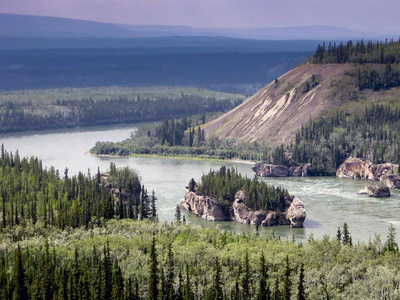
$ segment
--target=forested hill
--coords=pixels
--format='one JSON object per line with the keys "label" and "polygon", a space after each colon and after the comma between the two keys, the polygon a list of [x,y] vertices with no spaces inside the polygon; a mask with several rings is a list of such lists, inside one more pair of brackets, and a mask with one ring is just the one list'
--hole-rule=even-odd
{"label": "forested hill", "polygon": [[233,137],[243,142],[253,141],[266,143],[269,147],[281,144],[288,145],[294,142],[295,134],[310,118],[317,120],[323,116],[332,116],[337,110],[344,111],[350,114],[375,104],[396,106],[400,105],[400,42],[391,41],[383,42],[368,42],[360,41],[356,42],[323,44],[318,46],[316,52],[302,65],[298,66],[269,84],[236,108],[203,127],[207,136],[216,135],[221,138]]}
{"label": "forested hill", "polygon": [[66,89],[39,91],[8,92],[0,93],[0,133],[33,130],[68,128],[79,126],[88,126],[112,124],[131,123],[155,121],[195,114],[204,114],[210,112],[224,112],[229,110],[241,103],[243,96],[231,94],[214,92],[201,89],[163,87],[157,88],[142,89],[122,88],[116,87],[112,88],[92,89]]}

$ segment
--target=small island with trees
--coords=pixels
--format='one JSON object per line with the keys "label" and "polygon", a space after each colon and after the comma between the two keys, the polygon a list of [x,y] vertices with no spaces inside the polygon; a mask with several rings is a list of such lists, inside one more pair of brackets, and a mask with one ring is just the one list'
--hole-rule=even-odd
{"label": "small island with trees", "polygon": [[201,181],[197,184],[193,178],[189,183],[184,198],[180,204],[180,208],[190,211],[203,218],[210,221],[236,221],[244,224],[248,224],[265,226],[288,225],[292,227],[302,227],[306,216],[306,211],[302,202],[299,198],[289,195],[288,191],[279,187],[271,186],[255,177],[253,180],[241,175],[237,170],[223,166],[218,171],[212,170],[207,174],[202,176]]}

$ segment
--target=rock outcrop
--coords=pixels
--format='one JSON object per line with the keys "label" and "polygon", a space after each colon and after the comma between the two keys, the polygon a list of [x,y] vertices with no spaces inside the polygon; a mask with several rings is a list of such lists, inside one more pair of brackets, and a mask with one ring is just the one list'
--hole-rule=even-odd
{"label": "rock outcrop", "polygon": [[238,191],[235,195],[235,199],[230,207],[225,209],[219,206],[212,198],[203,195],[199,195],[186,189],[185,195],[179,206],[182,209],[192,212],[198,216],[210,221],[236,221],[243,224],[259,225],[264,226],[289,225],[295,228],[302,228],[306,215],[303,202],[299,198],[290,196],[286,199],[287,205],[285,212],[281,212],[257,210],[252,210],[244,204],[244,195],[243,191]]}
{"label": "rock outcrop", "polygon": [[390,175],[385,175],[381,176],[380,181],[389,188],[394,189],[400,189],[400,177],[399,175],[389,174]]}
{"label": "rock outcrop", "polygon": [[182,209],[192,212],[198,216],[199,216],[206,220],[211,221],[225,221],[230,220],[230,216],[224,212],[222,208],[210,197],[206,196],[198,195],[194,192],[191,192],[187,190],[184,197],[179,206]]}
{"label": "rock outcrop", "polygon": [[365,189],[358,192],[358,194],[366,194],[370,197],[390,197],[390,189],[386,186],[382,184],[367,184],[365,187]]}
{"label": "rock outcrop", "polygon": [[138,198],[140,195],[140,190],[139,190],[135,193],[130,194],[128,190],[127,189],[123,189],[116,187],[111,183],[110,182],[108,173],[103,173],[102,175],[101,173],[102,184],[107,192],[111,194],[114,198],[114,202],[118,202],[120,198],[121,199],[125,202],[129,201],[129,199]]}
{"label": "rock outcrop", "polygon": [[304,164],[297,166],[293,166],[289,168],[285,166],[269,164],[261,162],[258,163],[257,162],[253,168],[252,168],[254,172],[255,172],[257,176],[266,177],[287,177],[289,176],[304,177],[309,175],[309,170],[311,166],[310,164]]}
{"label": "rock outcrop", "polygon": [[348,158],[338,169],[335,176],[342,178],[356,178],[375,181],[381,181],[385,185],[390,188],[400,188],[400,176],[393,174],[398,171],[399,165],[390,163],[378,164],[374,164],[368,161],[364,161],[358,158]]}

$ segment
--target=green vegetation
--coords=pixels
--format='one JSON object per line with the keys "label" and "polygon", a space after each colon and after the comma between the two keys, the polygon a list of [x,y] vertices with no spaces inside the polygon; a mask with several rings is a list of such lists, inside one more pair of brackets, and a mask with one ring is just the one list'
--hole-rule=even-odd
{"label": "green vegetation", "polygon": [[[345,43],[335,44],[330,43],[327,48],[325,44],[319,45],[314,55],[309,60],[309,62],[320,64],[339,63],[337,64],[353,63],[358,65],[358,69],[347,73],[354,78],[355,84],[359,90],[370,89],[377,91],[383,89],[388,89],[400,86],[400,71],[399,67],[400,59],[400,41],[395,43],[392,39],[390,42],[386,41],[386,43],[379,42],[375,43],[361,41],[354,44],[352,41]],[[384,69],[381,65],[386,65]]]}
{"label": "green vegetation", "polygon": [[241,99],[218,99],[196,95],[182,94],[176,98],[170,98],[163,96],[152,98],[143,98],[139,96],[132,98],[125,97],[100,99],[96,100],[92,99],[62,99],[58,98],[49,103],[49,101],[3,101],[0,106],[0,132],[5,132],[48,129],[107,124],[111,124],[152,121],[172,118],[196,113],[217,112],[221,112],[229,110],[241,103]]}
{"label": "green vegetation", "polygon": [[311,236],[305,244],[299,244],[293,241],[262,237],[255,234],[234,234],[212,229],[124,219],[106,221],[102,227],[94,226],[63,230],[38,224],[26,226],[15,226],[15,230],[0,234],[2,246],[0,250],[0,298],[5,299],[197,299],[374,299],[396,299],[399,295],[399,274],[400,255],[397,248],[387,247],[396,241],[390,240],[383,244],[378,237],[368,243],[344,244],[336,238],[325,237],[321,240],[316,240]]}
{"label": "green vegetation", "polygon": [[383,163],[385,162],[400,163],[400,142],[398,132],[400,132],[400,109],[387,106],[377,105],[373,105],[370,107],[366,107],[363,112],[348,115],[345,111],[337,111],[336,115],[329,118],[322,118],[316,121],[311,120],[296,133],[294,143],[285,148],[282,147],[274,151],[276,156],[281,153],[279,164],[289,164],[289,162],[282,152],[287,151],[291,153],[291,160],[298,163],[311,163],[312,166],[311,173],[315,175],[331,175],[335,174],[337,168],[347,157],[352,156],[370,160],[375,163]]}
{"label": "green vegetation", "polygon": [[[400,296],[399,249],[395,237],[395,228],[390,226],[385,244],[378,237],[366,244],[353,242],[347,225],[340,229],[336,237],[316,240],[311,236],[305,244],[268,237],[261,237],[258,232],[239,235],[214,229],[186,226],[184,217],[177,207],[174,225],[157,221],[156,200],[154,191],[150,197],[140,182],[136,173],[128,168],[120,170],[112,163],[107,176],[98,172],[95,176],[79,174],[69,178],[67,168],[62,179],[54,168],[44,169],[37,158],[19,158],[18,153],[12,155],[2,149],[0,164],[1,215],[0,250],[0,299],[36,299],[107,299],[120,300],[143,299],[211,299],[317,299],[322,296],[330,299],[379,298],[392,299]],[[198,190],[223,202],[230,201],[237,190],[242,189],[249,195],[244,201],[250,207],[278,208],[287,191],[268,186],[263,182],[244,178],[234,170],[223,168],[203,176]],[[133,191],[133,204],[125,199],[126,191]],[[196,184],[192,179],[188,187],[194,191]],[[114,192],[106,188],[114,186]]]}
{"label": "green vegetation", "polygon": [[222,141],[215,137],[206,138],[204,132],[201,128],[203,124],[217,117],[219,115],[207,113],[202,115],[196,115],[179,119],[168,120],[161,123],[151,124],[143,124],[138,129],[130,138],[124,141],[115,143],[111,142],[98,142],[89,152],[99,155],[118,155],[122,156],[131,155],[152,155],[166,157],[195,157],[199,159],[231,159],[258,160],[263,158],[266,154],[266,148],[256,143],[241,144],[237,145],[235,139]]}
{"label": "green vegetation", "polygon": [[371,41],[367,42],[361,41],[354,43],[350,41],[346,43],[329,43],[327,47],[325,43],[318,45],[317,49],[313,56],[310,57],[308,61],[317,64],[334,64],[332,63],[341,64],[348,63],[365,64],[369,63],[380,64],[396,64],[400,63],[400,40],[396,42],[392,40],[386,41],[385,43],[381,42],[374,43]]}
{"label": "green vegetation", "polygon": [[89,226],[94,223],[99,225],[106,220],[117,218],[146,219],[144,218],[156,219],[155,200],[155,195],[149,196],[146,189],[140,183],[138,176],[133,170],[126,168],[119,170],[112,162],[107,177],[98,170],[96,175],[80,173],[76,176],[70,177],[66,168],[62,179],[57,169],[43,169],[41,161],[34,157],[21,159],[18,154],[9,154],[2,145],[0,161],[0,189],[1,219],[0,228],[5,232],[19,226],[25,227],[39,223],[45,227],[49,226],[64,229],[70,227],[75,228],[83,226]]}
{"label": "green vegetation", "polygon": [[[243,191],[245,195],[244,200],[244,204],[248,207],[254,210],[279,211],[284,211],[286,207],[286,198],[289,196],[288,191],[279,187],[276,188],[267,184],[265,181],[259,181],[255,176],[253,180],[246,177],[244,177],[233,168],[229,169],[224,166],[217,171],[211,170],[209,173],[202,176],[201,181],[196,191],[198,194],[210,196],[220,205],[223,207],[230,207],[235,199],[235,195],[239,190]],[[193,178],[188,188],[193,190],[194,183]]]}

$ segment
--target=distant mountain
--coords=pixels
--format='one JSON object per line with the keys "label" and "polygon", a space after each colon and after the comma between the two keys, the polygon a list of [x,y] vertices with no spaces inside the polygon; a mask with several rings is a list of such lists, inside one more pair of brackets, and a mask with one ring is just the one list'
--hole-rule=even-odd
{"label": "distant mountain", "polygon": [[342,40],[368,38],[382,38],[382,35],[375,33],[357,31],[344,28],[328,26],[314,26],[298,27],[276,28],[194,28],[186,26],[156,26],[112,24],[97,22],[54,17],[20,15],[6,14],[0,14],[0,37],[19,38],[132,38],[155,37],[184,36],[192,36],[215,37],[222,36],[236,38],[273,40]]}

